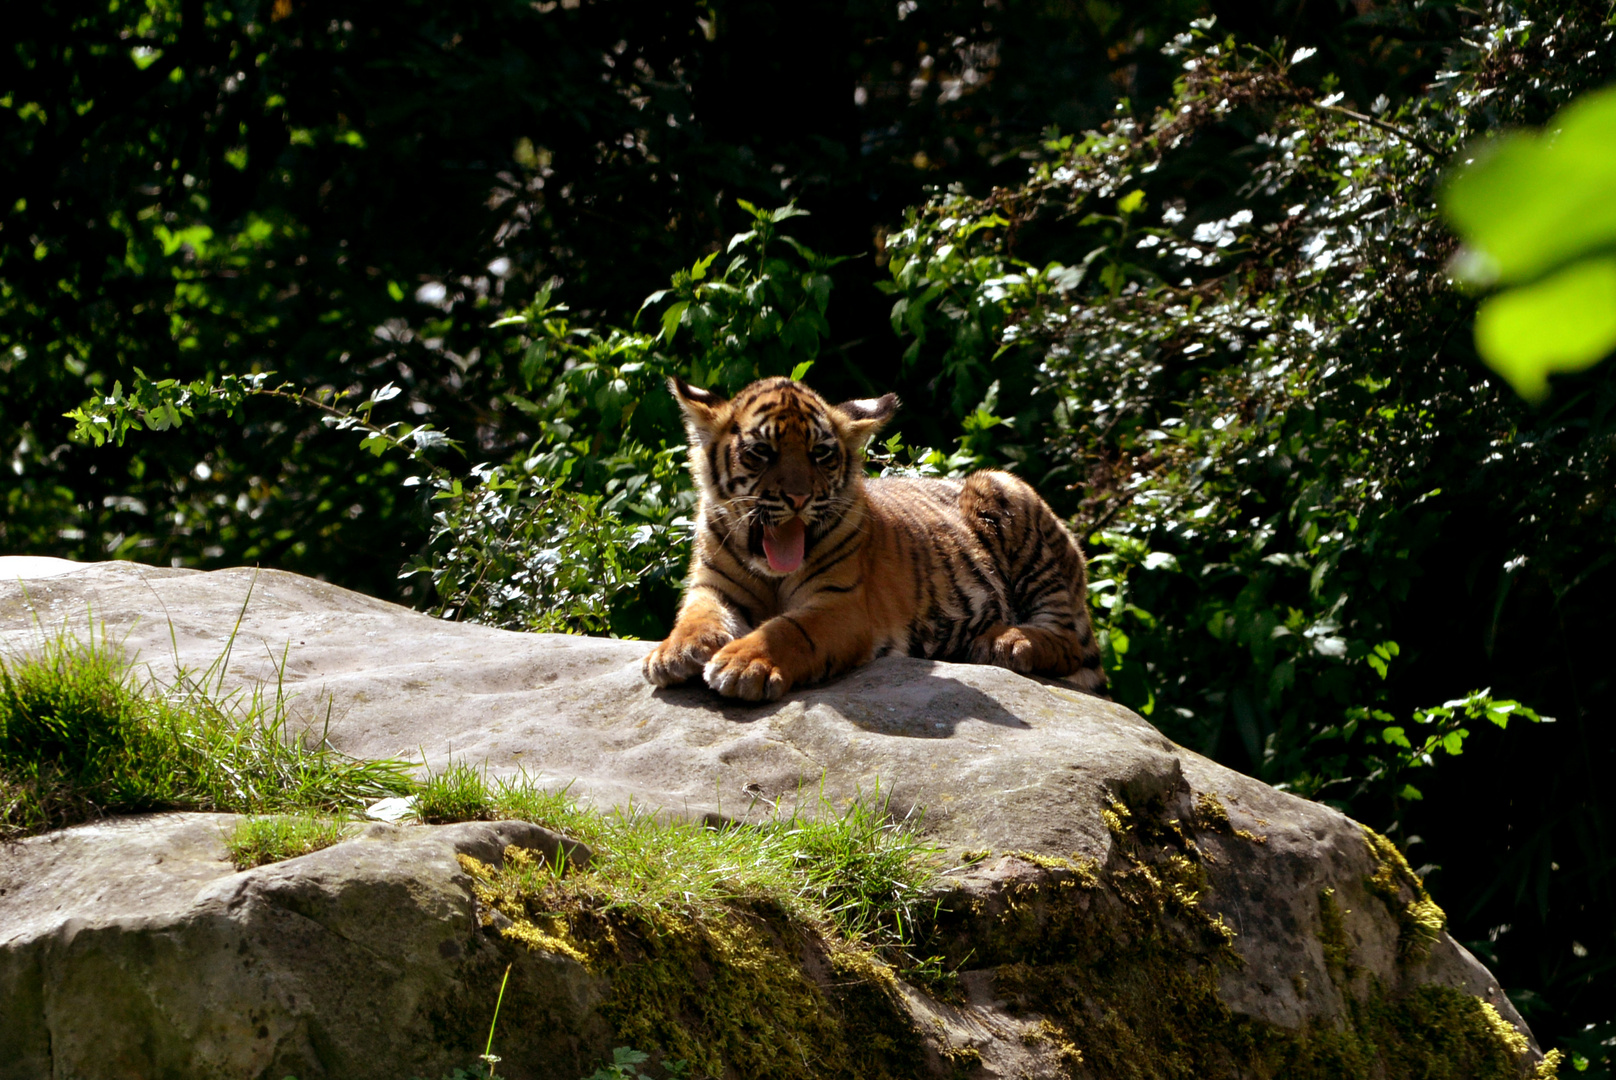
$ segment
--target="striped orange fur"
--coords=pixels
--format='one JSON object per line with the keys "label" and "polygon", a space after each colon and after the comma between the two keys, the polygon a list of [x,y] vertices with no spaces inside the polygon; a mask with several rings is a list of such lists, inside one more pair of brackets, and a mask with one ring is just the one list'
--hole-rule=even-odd
{"label": "striped orange fur", "polygon": [[960,480],[864,478],[863,448],[898,407],[895,395],[831,406],[802,383],[780,377],[754,382],[730,400],[675,379],[669,385],[682,408],[689,437],[691,469],[700,494],[691,567],[675,628],[643,661],[644,678],[658,686],[676,685],[699,675],[722,695],[751,700],[776,699],[795,686],[825,680],[888,653],[999,665],[1020,672],[1067,678],[1081,689],[1099,693],[1106,681],[1087,609],[1085,559],[1064,525],[1027,484],[1006,472],[982,471]]}

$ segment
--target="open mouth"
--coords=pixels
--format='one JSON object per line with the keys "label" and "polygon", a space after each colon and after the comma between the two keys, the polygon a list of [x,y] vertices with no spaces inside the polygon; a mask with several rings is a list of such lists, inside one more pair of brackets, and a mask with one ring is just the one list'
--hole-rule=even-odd
{"label": "open mouth", "polygon": [[761,547],[771,569],[779,573],[791,573],[800,567],[804,558],[806,538],[806,525],[800,517],[794,517],[776,524],[764,524],[756,531],[761,533]]}

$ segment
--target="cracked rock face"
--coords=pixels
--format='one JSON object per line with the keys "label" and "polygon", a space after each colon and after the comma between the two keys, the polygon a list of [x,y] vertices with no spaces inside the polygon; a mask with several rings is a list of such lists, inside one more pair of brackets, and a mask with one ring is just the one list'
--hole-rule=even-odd
{"label": "cracked rock face", "polygon": [[[965,894],[988,896],[1036,864],[1002,856],[1009,851],[1109,867],[1121,858],[1109,806],[1148,807],[1168,829],[1203,820],[1191,838],[1206,870],[1200,906],[1231,929],[1243,966],[1224,972],[1218,992],[1233,1012],[1291,1030],[1342,1015],[1345,994],[1372,977],[1392,988],[1437,983],[1483,998],[1520,1031],[1525,1027],[1484,967],[1444,934],[1411,959],[1396,904],[1366,887],[1378,866],[1359,826],[1329,808],[1284,794],[1175,745],[1126,708],[995,668],[886,657],[835,682],[759,706],[728,703],[701,687],[654,691],[638,673],[647,643],[520,633],[448,623],[293,574],[242,569],[204,573],[112,563],[0,558],[0,650],[22,651],[64,625],[84,636],[91,618],[161,680],[223,661],[226,688],[280,684],[296,694],[294,713],[321,725],[336,748],[353,756],[486,764],[492,776],[519,772],[603,808],[632,801],[684,815],[749,821],[824,796],[836,805],[878,793],[947,850],[996,853],[960,879]],[[421,828],[374,825],[362,838],[289,862],[237,874],[223,853],[224,815],[177,814],[100,822],[0,847],[0,1079],[53,1076],[432,1077],[476,1055],[493,1003],[485,988],[501,968],[456,853],[496,864],[504,847],[555,844],[553,835],[518,822]],[[511,1075],[550,1076],[612,1042],[592,1006],[610,988],[571,962],[535,954],[530,1010],[554,1045],[501,1065]],[[1011,1018],[983,972],[968,974],[964,1003],[913,1006],[943,1044],[969,1046],[979,1075],[1043,1074],[1025,1046],[1026,1018]],[[1334,898],[1353,976],[1332,971],[1321,926],[1325,891]]]}
{"label": "cracked rock face", "polygon": [[[237,873],[223,843],[234,814],[165,814],[114,819],[38,836],[0,849],[0,1077],[282,1077],[439,1075],[474,1058],[477,1020],[485,1029],[493,1003],[462,1001],[467,984],[504,966],[481,930],[469,879],[455,856],[462,853],[497,863],[508,845],[554,852],[556,836],[527,822],[471,823],[426,829],[371,824],[360,838],[290,861]],[[586,1030],[592,988],[586,979],[557,985],[556,1022]]]}

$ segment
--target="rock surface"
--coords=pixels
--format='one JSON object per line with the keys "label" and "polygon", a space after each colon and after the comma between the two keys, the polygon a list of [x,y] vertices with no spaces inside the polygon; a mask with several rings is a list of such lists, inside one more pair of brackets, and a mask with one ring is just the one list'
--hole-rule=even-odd
{"label": "rock surface", "polygon": [[460,1001],[468,966],[498,962],[478,931],[470,880],[455,857],[462,853],[496,864],[508,844],[554,853],[557,837],[527,822],[479,823],[412,829],[373,823],[360,838],[295,860],[236,873],[223,844],[234,815],[170,814],[125,818],[54,832],[0,850],[0,1077],[299,1077],[376,1075],[407,1076],[418,1070],[435,1077],[474,1058],[472,1024],[444,1022],[468,1010],[491,1013],[493,1003]]}
{"label": "rock surface", "polygon": [[[966,893],[990,895],[1054,858],[1110,867],[1122,857],[1112,804],[1154,814],[1198,851],[1206,871],[1200,907],[1232,929],[1243,966],[1222,972],[1218,993],[1233,1014],[1289,1030],[1338,1023],[1362,987],[1449,986],[1483,999],[1524,1033],[1524,1026],[1485,968],[1446,935],[1410,951],[1404,894],[1377,895],[1367,883],[1382,867],[1360,827],[1332,809],[1278,792],[1173,744],[1126,708],[995,668],[887,657],[833,683],[760,706],[726,703],[702,687],[655,691],[638,674],[645,643],[516,633],[439,621],[314,580],[272,571],[189,572],[117,562],[65,568],[58,560],[0,559],[0,649],[18,652],[64,626],[83,635],[91,618],[161,680],[222,663],[226,687],[281,684],[297,692],[296,711],[324,726],[337,749],[361,757],[485,763],[495,775],[520,771],[603,807],[631,801],[697,817],[762,818],[772,802],[890,795],[895,812],[923,811],[924,832],[953,852],[991,849],[996,855],[959,877]],[[466,996],[494,964],[457,851],[494,863],[503,844],[539,844],[535,827],[511,823],[426,829],[377,826],[363,839],[292,861],[239,874],[225,861],[217,815],[169,815],[86,826],[0,848],[0,1076],[403,1076],[444,1066],[444,1045],[460,1049],[489,1006]],[[966,977],[967,1001],[944,1009],[905,989],[938,1046],[965,1046],[976,1076],[1051,1075],[1030,1050],[1026,1016],[1012,1016],[987,981]],[[570,1051],[611,1045],[589,1003],[606,989],[551,957],[547,1002],[534,1007]],[[1350,958],[1348,978],[1322,930],[1332,898]],[[544,1076],[542,1054],[513,1065],[511,1075]]]}

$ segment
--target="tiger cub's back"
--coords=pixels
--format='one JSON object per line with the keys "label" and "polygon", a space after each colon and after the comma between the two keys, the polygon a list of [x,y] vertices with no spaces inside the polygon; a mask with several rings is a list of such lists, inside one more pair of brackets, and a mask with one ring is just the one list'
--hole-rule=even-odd
{"label": "tiger cub's back", "polygon": [[868,605],[877,638],[876,655],[893,652],[941,660],[999,664],[1015,670],[1067,677],[1082,690],[1099,691],[1106,680],[1086,601],[1086,568],[1080,549],[1063,524],[1029,485],[1008,473],[986,471],[958,480],[883,478],[865,482],[870,515],[865,550]]}

